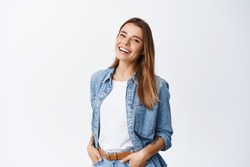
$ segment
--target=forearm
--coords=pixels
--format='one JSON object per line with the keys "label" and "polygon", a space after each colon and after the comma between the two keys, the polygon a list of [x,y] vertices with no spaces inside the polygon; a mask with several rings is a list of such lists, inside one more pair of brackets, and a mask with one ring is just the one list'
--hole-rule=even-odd
{"label": "forearm", "polygon": [[102,158],[99,153],[98,151],[94,146],[94,136],[95,135],[91,134],[90,140],[87,146],[87,151],[90,158],[93,164],[97,162],[97,161],[101,161],[102,159]]}
{"label": "forearm", "polygon": [[164,141],[161,137],[157,136],[156,136],[153,141],[144,148],[141,151],[146,159],[148,160],[149,159],[155,154],[159,152],[164,146]]}
{"label": "forearm", "polygon": [[94,146],[94,136],[92,132],[88,145],[89,146]]}

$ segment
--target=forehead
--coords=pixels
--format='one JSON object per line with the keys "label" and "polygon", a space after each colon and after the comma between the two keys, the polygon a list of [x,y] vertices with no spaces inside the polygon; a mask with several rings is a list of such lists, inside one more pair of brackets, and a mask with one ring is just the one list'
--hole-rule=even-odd
{"label": "forehead", "polygon": [[125,32],[126,33],[130,36],[136,36],[142,39],[143,39],[143,33],[142,29],[138,26],[132,23],[128,23],[126,24],[122,27],[121,32]]}

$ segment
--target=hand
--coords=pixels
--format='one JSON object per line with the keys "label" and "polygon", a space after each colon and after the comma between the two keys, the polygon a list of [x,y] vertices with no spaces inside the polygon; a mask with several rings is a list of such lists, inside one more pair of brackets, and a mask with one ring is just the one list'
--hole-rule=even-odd
{"label": "hand", "polygon": [[98,161],[102,161],[102,158],[100,154],[97,149],[93,146],[89,144],[87,147],[87,151],[90,158],[93,164],[97,163]]}
{"label": "hand", "polygon": [[145,167],[147,160],[147,159],[145,155],[142,151],[141,151],[131,154],[120,161],[123,163],[127,162],[128,160],[129,162],[129,166],[132,167]]}

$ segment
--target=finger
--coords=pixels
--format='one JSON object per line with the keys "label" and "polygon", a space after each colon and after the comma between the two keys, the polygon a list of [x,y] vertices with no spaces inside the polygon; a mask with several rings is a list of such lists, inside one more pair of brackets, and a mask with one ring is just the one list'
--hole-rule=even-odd
{"label": "finger", "polygon": [[92,160],[92,164],[96,164],[98,161],[98,159],[97,159],[93,161]]}
{"label": "finger", "polygon": [[98,160],[98,161],[102,161],[102,158],[100,154],[98,153],[96,156]]}
{"label": "finger", "polygon": [[96,150],[95,155],[98,161],[102,161],[102,158],[99,152],[97,151]]}
{"label": "finger", "polygon": [[126,157],[121,160],[121,163],[124,163],[130,160],[130,155]]}

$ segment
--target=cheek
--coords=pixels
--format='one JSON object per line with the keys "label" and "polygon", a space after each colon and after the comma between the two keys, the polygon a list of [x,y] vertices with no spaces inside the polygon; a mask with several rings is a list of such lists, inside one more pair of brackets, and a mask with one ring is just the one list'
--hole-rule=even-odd
{"label": "cheek", "polygon": [[118,43],[117,39],[114,45],[114,49],[117,50],[117,48],[119,41]]}
{"label": "cheek", "polygon": [[141,54],[143,51],[143,50],[142,46],[137,47],[135,48],[137,52],[137,53],[141,55]]}

